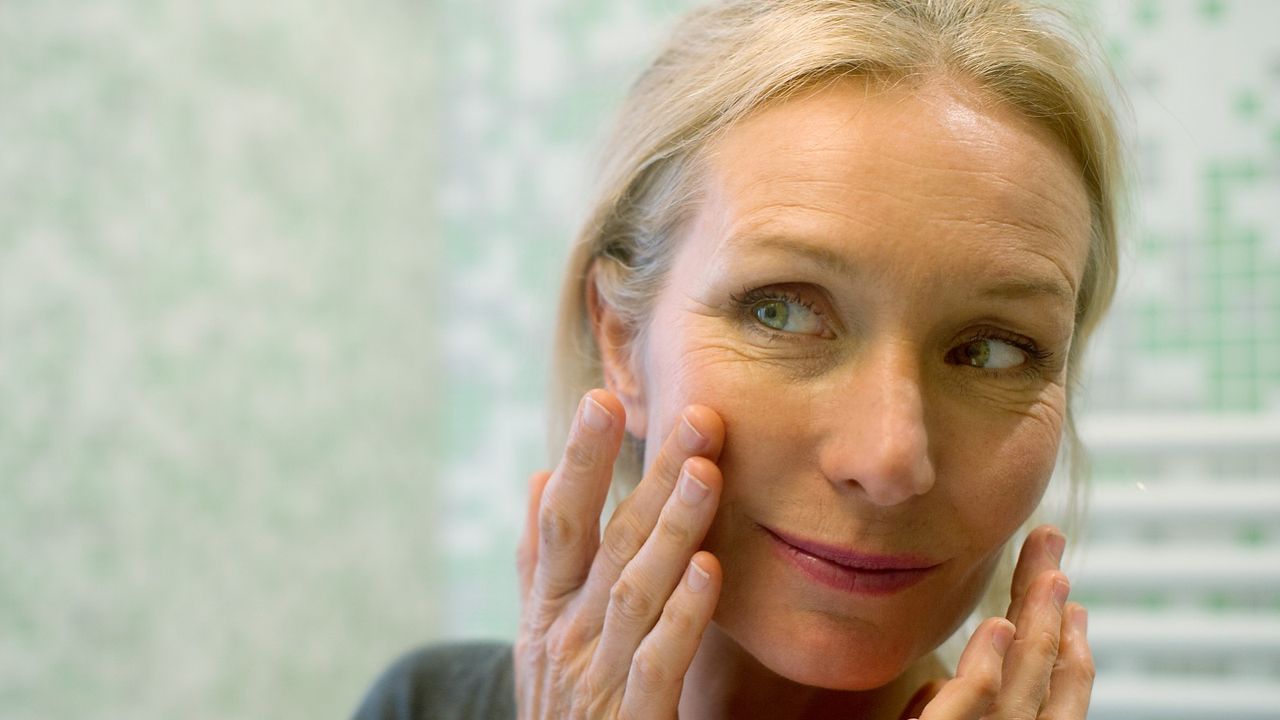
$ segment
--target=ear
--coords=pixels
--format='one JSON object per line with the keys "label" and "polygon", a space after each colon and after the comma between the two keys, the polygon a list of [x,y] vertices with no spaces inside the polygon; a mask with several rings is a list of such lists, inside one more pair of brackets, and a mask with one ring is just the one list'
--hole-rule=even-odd
{"label": "ear", "polygon": [[596,259],[592,264],[587,274],[584,291],[593,335],[598,349],[606,388],[620,400],[626,412],[626,428],[629,434],[642,441],[646,438],[647,419],[643,380],[643,375],[633,362],[631,353],[633,333],[615,310],[599,293],[597,285],[597,274],[601,260]]}

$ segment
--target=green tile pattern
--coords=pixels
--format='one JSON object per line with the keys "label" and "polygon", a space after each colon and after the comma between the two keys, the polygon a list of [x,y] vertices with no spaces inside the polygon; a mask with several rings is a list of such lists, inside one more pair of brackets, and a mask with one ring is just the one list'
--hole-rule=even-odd
{"label": "green tile pattern", "polygon": [[[18,0],[0,5],[0,487],[0,715],[6,718],[307,716],[345,714],[381,665],[412,643],[446,637],[512,637],[517,616],[512,552],[523,514],[524,478],[549,462],[542,449],[547,356],[562,259],[583,208],[596,150],[611,112],[687,0],[558,0],[178,3],[172,0],[52,3]],[[1130,96],[1138,185],[1117,309],[1093,348],[1082,412],[1280,413],[1280,40],[1280,5],[1260,0],[1086,2]],[[1122,485],[1173,474],[1274,480],[1280,457],[1165,458],[1115,452],[1095,458],[1099,484]],[[1112,593],[1080,589],[1092,605],[1280,612],[1272,592]],[[1276,547],[1276,521],[1195,530],[1239,549]],[[1133,539],[1157,545],[1176,536],[1161,524],[1132,528]]]}
{"label": "green tile pattern", "polygon": [[433,433],[439,425],[436,296],[442,268],[433,209],[436,93],[428,8],[397,2],[326,4],[271,2],[7,3],[0,6],[0,392],[0,716],[7,719],[299,717],[345,715],[386,658],[435,631],[440,606],[437,548],[424,533],[435,504]]}

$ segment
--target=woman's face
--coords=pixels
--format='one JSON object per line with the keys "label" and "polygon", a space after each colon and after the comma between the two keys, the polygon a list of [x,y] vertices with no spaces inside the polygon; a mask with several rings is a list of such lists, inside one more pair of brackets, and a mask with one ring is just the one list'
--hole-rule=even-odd
{"label": "woman's face", "polygon": [[722,504],[704,545],[723,563],[724,585],[715,620],[720,630],[776,673],[807,685],[847,689],[878,688],[946,639],[972,610],[985,588],[1003,545],[1037,506],[1053,468],[1066,411],[1066,361],[1072,337],[1075,300],[1085,266],[1090,224],[1087,198],[1076,165],[1050,135],[1003,106],[986,105],[969,89],[943,80],[908,90],[871,91],[860,81],[846,80],[767,107],[732,128],[710,147],[703,180],[705,198],[688,228],[650,319],[629,427],[647,440],[646,468],[686,405],[700,402],[725,419]]}

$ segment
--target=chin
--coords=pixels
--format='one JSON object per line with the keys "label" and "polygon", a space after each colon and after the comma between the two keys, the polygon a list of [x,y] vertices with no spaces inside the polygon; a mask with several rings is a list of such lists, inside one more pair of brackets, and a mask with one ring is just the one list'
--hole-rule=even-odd
{"label": "chin", "polygon": [[836,658],[793,647],[778,649],[768,654],[775,657],[758,657],[762,664],[778,675],[796,683],[818,688],[842,691],[868,691],[888,685],[903,674],[910,665],[901,663],[886,663],[883,658]]}
{"label": "chin", "polygon": [[819,616],[807,617],[793,612],[785,621],[770,623],[754,623],[737,633],[731,618],[719,621],[723,630],[768,670],[795,683],[832,690],[861,691],[883,687],[898,678],[930,649],[918,647],[913,638],[888,638],[874,628],[841,626],[830,618]]}

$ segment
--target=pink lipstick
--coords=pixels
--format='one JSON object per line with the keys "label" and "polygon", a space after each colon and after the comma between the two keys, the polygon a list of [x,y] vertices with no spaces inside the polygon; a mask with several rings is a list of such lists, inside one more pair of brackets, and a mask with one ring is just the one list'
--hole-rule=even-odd
{"label": "pink lipstick", "polygon": [[823,585],[848,592],[870,595],[888,595],[907,588],[925,579],[940,563],[915,555],[887,555],[856,552],[820,542],[807,540],[762,526],[778,554],[811,579]]}

